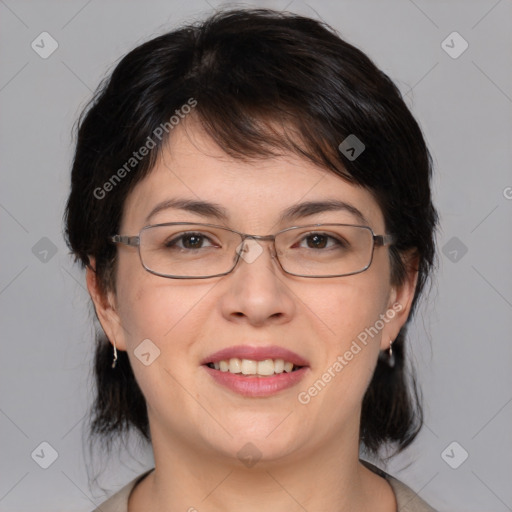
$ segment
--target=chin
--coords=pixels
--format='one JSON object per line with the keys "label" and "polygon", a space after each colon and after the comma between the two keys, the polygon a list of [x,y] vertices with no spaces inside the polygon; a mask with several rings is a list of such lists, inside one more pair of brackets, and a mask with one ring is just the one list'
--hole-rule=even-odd
{"label": "chin", "polygon": [[[215,440],[208,439],[215,450],[220,451],[229,458],[235,458],[245,464],[246,459],[250,461],[258,461],[260,465],[265,462],[271,463],[282,459],[293,453],[311,437],[302,429],[295,428],[291,417],[286,419],[286,414],[268,415],[264,418],[251,415],[250,421],[239,418],[229,422],[228,430],[234,437],[223,435]],[[246,466],[250,467],[253,462],[249,462]]]}

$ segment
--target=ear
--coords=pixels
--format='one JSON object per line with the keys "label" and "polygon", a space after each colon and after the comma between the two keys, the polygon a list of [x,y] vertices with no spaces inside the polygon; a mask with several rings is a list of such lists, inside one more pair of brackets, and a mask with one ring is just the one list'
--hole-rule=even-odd
{"label": "ear", "polygon": [[126,350],[126,343],[120,319],[117,310],[115,293],[111,291],[104,292],[101,287],[95,270],[96,264],[94,257],[89,257],[89,264],[86,268],[86,281],[87,287],[95,308],[96,315],[109,341],[113,344],[115,340],[117,350]]}
{"label": "ear", "polygon": [[389,319],[383,330],[381,340],[381,350],[387,350],[392,342],[396,339],[401,329],[406,322],[409,316],[417,285],[420,258],[415,249],[413,249],[401,256],[405,265],[406,274],[403,282],[399,285],[392,286],[390,293],[387,307],[386,316]]}

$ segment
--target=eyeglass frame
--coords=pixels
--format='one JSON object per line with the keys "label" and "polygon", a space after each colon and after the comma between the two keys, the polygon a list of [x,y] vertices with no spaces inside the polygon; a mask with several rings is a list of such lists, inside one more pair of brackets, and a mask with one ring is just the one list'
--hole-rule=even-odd
{"label": "eyeglass frame", "polygon": [[[144,263],[140,248],[140,240],[142,232],[147,229],[155,227],[178,225],[187,225],[202,226],[218,228],[235,233],[241,237],[241,245],[248,239],[272,241],[274,254],[280,267],[285,273],[299,277],[314,278],[325,278],[342,277],[359,274],[365,271],[372,265],[375,247],[381,247],[392,245],[396,242],[396,237],[392,234],[375,234],[371,226],[353,224],[339,223],[322,223],[305,225],[293,226],[284,229],[274,234],[268,235],[254,235],[240,232],[231,228],[214,224],[190,222],[170,222],[144,226],[137,235],[114,235],[107,237],[109,241],[116,244],[120,243],[124,245],[138,248],[139,259],[143,267],[147,272],[160,277],[172,279],[206,279],[214,277],[219,277],[227,275],[234,271],[240,260],[241,255],[243,251],[236,251],[236,259],[231,269],[226,272],[209,276],[175,276],[159,273],[147,267]],[[321,276],[306,275],[291,273],[284,269],[277,252],[275,244],[275,238],[282,233],[294,229],[314,227],[328,226],[330,225],[363,228],[369,231],[372,236],[372,243],[370,261],[363,269],[346,274]]]}

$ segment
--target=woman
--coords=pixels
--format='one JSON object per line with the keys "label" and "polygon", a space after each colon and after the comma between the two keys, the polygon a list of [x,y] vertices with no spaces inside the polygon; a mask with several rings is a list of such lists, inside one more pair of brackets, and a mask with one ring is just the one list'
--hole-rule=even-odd
{"label": "woman", "polygon": [[421,427],[422,415],[414,380],[406,376],[405,330],[432,268],[437,217],[430,194],[431,160],[420,130],[393,83],[363,53],[341,39],[332,29],[308,18],[266,10],[224,11],[197,25],[181,28],[141,45],[121,60],[80,121],[66,218],[67,240],[76,258],[86,267],[87,285],[103,330],[97,341],[95,365],[97,392],[91,432],[109,440],[133,428],[151,443],[156,467],[134,480],[97,509],[107,511],[187,510],[356,511],[434,510],[405,485],[359,457],[361,453],[377,457],[383,448],[403,449],[411,443]]}

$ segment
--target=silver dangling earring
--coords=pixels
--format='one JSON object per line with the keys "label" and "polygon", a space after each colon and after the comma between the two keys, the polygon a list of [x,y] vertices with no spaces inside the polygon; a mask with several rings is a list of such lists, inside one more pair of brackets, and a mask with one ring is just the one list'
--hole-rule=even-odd
{"label": "silver dangling earring", "polygon": [[117,359],[118,359],[116,345],[115,338],[114,341],[113,347],[114,355],[112,364],[112,368],[114,368],[116,367]]}
{"label": "silver dangling earring", "polygon": [[395,356],[394,356],[392,348],[393,340],[390,340],[390,343],[388,351],[388,363],[389,367],[393,368],[395,365]]}

